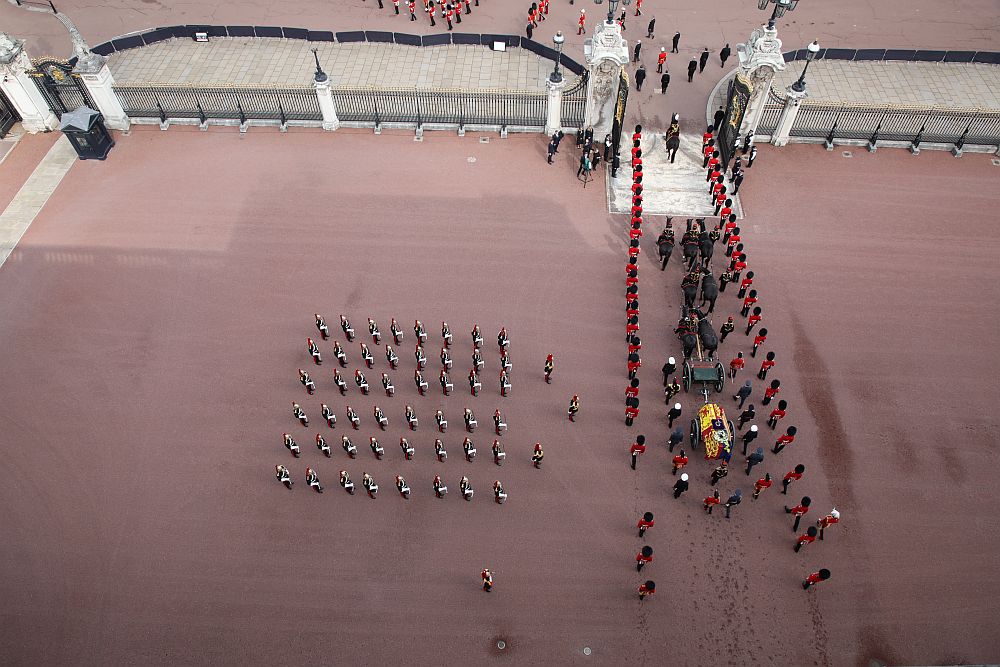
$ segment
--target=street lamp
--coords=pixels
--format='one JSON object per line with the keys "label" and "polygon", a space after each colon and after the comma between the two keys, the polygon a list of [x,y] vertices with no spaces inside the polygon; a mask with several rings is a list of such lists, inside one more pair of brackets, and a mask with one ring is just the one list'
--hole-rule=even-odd
{"label": "street lamp", "polygon": [[556,49],[557,55],[555,62],[555,68],[549,78],[553,84],[557,84],[561,82],[563,78],[560,68],[561,53],[565,39],[564,35],[561,31],[557,31],[552,39]]}
{"label": "street lamp", "polygon": [[797,5],[799,0],[758,0],[758,6],[760,10],[765,10],[769,2],[775,5],[768,24],[768,29],[773,31],[777,19],[782,17],[786,11],[794,11]]}
{"label": "street lamp", "polygon": [[316,70],[314,78],[317,83],[321,83],[327,81],[328,77],[321,67],[318,57],[318,49],[315,47],[311,49],[314,56],[316,65]]}
{"label": "street lamp", "polygon": [[810,63],[815,59],[820,49],[818,41],[815,41],[808,45],[806,55],[806,63],[799,78],[792,86],[792,90],[798,93],[804,92],[806,87],[805,78],[806,72]]}

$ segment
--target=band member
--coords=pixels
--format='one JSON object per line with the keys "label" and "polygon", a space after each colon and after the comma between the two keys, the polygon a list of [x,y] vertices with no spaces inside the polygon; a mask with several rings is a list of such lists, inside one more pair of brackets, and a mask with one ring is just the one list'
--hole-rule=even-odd
{"label": "band member", "polygon": [[481,388],[481,383],[479,380],[478,375],[475,368],[470,370],[468,378],[470,389],[471,395],[476,396]]}
{"label": "band member", "polygon": [[382,383],[387,397],[392,397],[394,394],[394,387],[387,373],[382,373]]}
{"label": "band member", "polygon": [[502,465],[506,455],[501,443],[495,439],[492,447],[492,451],[494,458],[494,463],[498,466]]}
{"label": "band member", "polygon": [[[488,569],[484,569],[482,572],[483,586],[483,591],[490,592],[493,586],[493,580],[491,571]],[[581,17],[581,31],[582,29],[582,15]]]}
{"label": "band member", "polygon": [[499,409],[496,409],[493,418],[495,425],[495,431],[497,435],[501,435],[507,429],[507,425],[503,418]]}
{"label": "band member", "polygon": [[322,434],[316,434],[316,444],[318,449],[329,459],[332,455],[331,449]]}
{"label": "band member", "polygon": [[335,341],[334,346],[334,353],[339,362],[342,367],[346,367],[348,364],[348,360],[346,354],[339,341]]}
{"label": "band member", "polygon": [[478,423],[472,410],[468,408],[465,408],[464,415],[464,419],[466,427],[468,432],[473,432],[478,425]]}
{"label": "band member", "polygon": [[469,480],[467,476],[463,476],[460,482],[460,490],[463,496],[466,501],[471,501],[473,497],[474,491]]}
{"label": "band member", "polygon": [[323,340],[327,340],[329,337],[329,330],[324,318],[317,313],[315,316],[315,323],[318,330]]}
{"label": "band member", "polygon": [[507,371],[502,369],[499,377],[500,383],[501,396],[507,396],[511,389],[511,385]]}
{"label": "band member", "polygon": [[323,488],[319,480],[318,474],[311,468],[307,467],[305,473],[306,483],[319,493],[323,493]]}
{"label": "band member", "polygon": [[308,427],[309,421],[307,416],[304,412],[299,404],[292,402],[293,412],[293,416],[300,421],[303,426]]}
{"label": "band member", "polygon": [[477,372],[481,372],[484,366],[484,360],[479,350],[477,349],[473,351],[472,360],[474,368]]}
{"label": "band member", "polygon": [[443,498],[446,494],[448,490],[446,486],[442,482],[440,476],[435,476],[433,482],[433,487],[436,497]]}
{"label": "band member", "polygon": [[376,438],[373,435],[370,439],[370,447],[375,455],[376,459],[381,460],[384,455],[384,449]]}
{"label": "band member", "polygon": [[283,439],[284,445],[292,454],[296,458],[300,458],[300,450],[298,445],[296,441],[287,433],[283,433]]}
{"label": "band member", "polygon": [[450,379],[445,369],[442,369],[439,377],[439,381],[444,395],[448,396],[453,388],[453,383],[451,383]]}
{"label": "band member", "polygon": [[473,328],[471,333],[474,347],[474,349],[479,349],[483,343],[483,338],[480,329],[476,323]]}
{"label": "band member", "polygon": [[311,395],[315,393],[316,387],[314,382],[311,378],[307,372],[302,369],[298,369],[299,377],[301,384],[307,389],[307,393]]}
{"label": "band member", "polygon": [[390,331],[393,338],[394,342],[397,346],[402,344],[403,340],[403,336],[402,332],[394,318],[391,318]]}
{"label": "band member", "polygon": [[577,395],[573,395],[569,403],[568,412],[568,417],[570,421],[575,421],[575,417],[579,410],[579,399]]}
{"label": "band member", "polygon": [[499,332],[497,338],[498,345],[502,351],[509,347],[509,341],[505,327],[501,327]]}
{"label": "band member", "polygon": [[342,395],[346,395],[347,389],[347,385],[339,371],[340,370],[335,368],[333,374],[333,379],[335,384],[338,388]]}
{"label": "band member", "polygon": [[361,343],[361,352],[363,359],[365,363],[368,368],[373,368],[373,356],[365,343]]}
{"label": "band member", "polygon": [[360,369],[356,369],[355,374],[355,381],[357,385],[363,394],[366,395],[369,393],[369,386],[367,382],[366,377]]}
{"label": "band member", "polygon": [[449,327],[446,322],[442,322],[442,336],[445,347],[449,347],[452,343],[452,335]]}
{"label": "band member", "polygon": [[342,314],[340,317],[342,330],[343,330],[348,341],[349,342],[353,342],[355,336],[355,332],[353,328],[350,324],[347,318]]}
{"label": "band member", "polygon": [[435,439],[435,453],[439,461],[440,462],[444,462],[447,458],[447,453],[441,440],[439,439]]}
{"label": "band member", "polygon": [[414,355],[418,371],[419,370],[423,370],[426,364],[426,357],[423,350],[422,346],[418,343],[415,347]]}
{"label": "band member", "polygon": [[415,338],[416,338],[419,345],[427,341],[427,335],[422,324],[419,320],[415,320],[414,329]]}
{"label": "band member", "polygon": [[400,437],[400,447],[404,455],[404,460],[412,460],[415,451],[408,441],[405,437]]}
{"label": "band member", "polygon": [[435,416],[435,420],[438,426],[439,432],[443,433],[447,430],[448,422],[444,417],[442,410],[437,410]]}
{"label": "band member", "polygon": [[477,452],[473,442],[470,438],[466,437],[463,442],[463,448],[466,458],[468,462],[472,462]]}
{"label": "band member", "polygon": [[379,345],[381,340],[381,334],[376,323],[372,318],[368,318],[369,327],[369,331],[375,345]]}
{"label": "band member", "polygon": [[340,470],[340,484],[348,493],[353,495],[354,491],[354,485],[350,478],[349,473],[345,470]]}
{"label": "band member", "polygon": [[440,355],[441,362],[444,368],[445,369],[450,371],[452,367],[452,361],[446,347],[442,347]]}
{"label": "band member", "polygon": [[375,419],[378,423],[380,427],[383,431],[387,429],[388,422],[387,418],[384,413],[379,406],[374,406],[373,411],[373,415]]}
{"label": "band member", "polygon": [[394,370],[398,368],[398,363],[399,359],[397,354],[393,350],[392,346],[387,344],[385,348],[385,355],[388,362],[390,366]]}
{"label": "band member", "polygon": [[512,367],[510,355],[507,349],[503,349],[501,352],[501,365],[503,369],[509,373],[511,371]]}
{"label": "band member", "polygon": [[412,406],[407,405],[405,409],[406,420],[411,431],[416,431],[418,426],[418,419]]}
{"label": "band member", "polygon": [[348,418],[351,423],[354,430],[359,430],[360,420],[356,412],[349,406],[346,406],[346,413]]}
{"label": "band member", "polygon": [[315,365],[322,365],[322,360],[321,355],[319,349],[317,345],[311,338],[307,338],[307,346],[308,350],[314,361]]}
{"label": "band member", "polygon": [[363,474],[363,485],[367,492],[370,498],[374,499],[378,491],[378,486],[373,477],[365,471]]}
{"label": "band member", "polygon": [[402,476],[396,475],[395,479],[397,488],[401,496],[405,499],[409,499],[410,489],[405,480]]}
{"label": "band member", "polygon": [[500,481],[495,479],[493,486],[495,497],[495,502],[498,504],[503,504],[507,497],[507,495],[504,490]]}
{"label": "band member", "polygon": [[276,474],[276,478],[289,489],[291,489],[293,484],[289,470],[284,465],[276,465],[275,468]]}
{"label": "band member", "polygon": [[335,415],[329,407],[325,403],[321,405],[321,412],[322,416],[326,421],[329,428],[335,428],[337,419]]}
{"label": "band member", "polygon": [[421,372],[418,370],[414,370],[414,380],[420,394],[424,396],[428,388],[428,383],[424,379]]}
{"label": "band member", "polygon": [[357,455],[357,448],[347,435],[343,435],[342,438],[342,446],[344,450],[350,458],[354,459]]}

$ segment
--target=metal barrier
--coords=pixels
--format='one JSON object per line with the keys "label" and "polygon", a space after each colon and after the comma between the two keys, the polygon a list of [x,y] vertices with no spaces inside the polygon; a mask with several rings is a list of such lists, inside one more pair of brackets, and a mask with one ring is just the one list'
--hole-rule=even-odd
{"label": "metal barrier", "polygon": [[582,129],[584,123],[587,93],[587,71],[583,76],[579,77],[578,81],[563,92],[561,111],[561,127]]}
{"label": "metal barrier", "polygon": [[171,118],[199,118],[203,123],[210,119],[238,119],[242,122],[252,119],[263,120],[277,120],[284,123],[290,120],[322,121],[322,115],[316,92],[312,87],[270,89],[255,87],[205,87],[154,85],[141,86],[125,85],[114,88],[127,115],[134,118],[158,118],[164,122]]}
{"label": "metal barrier", "polygon": [[459,90],[441,89],[429,90],[394,88],[334,87],[331,90],[339,121],[379,125],[384,123],[423,124],[510,126],[542,128],[545,123],[547,97],[546,93],[498,90]]}

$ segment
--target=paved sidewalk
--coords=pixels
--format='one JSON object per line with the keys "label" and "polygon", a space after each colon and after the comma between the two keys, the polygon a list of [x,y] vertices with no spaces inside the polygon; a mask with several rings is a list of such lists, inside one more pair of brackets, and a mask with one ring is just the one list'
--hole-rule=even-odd
{"label": "paved sidewalk", "polygon": [[[673,165],[669,162],[663,141],[664,131],[651,132],[644,129],[642,142],[643,156],[643,215],[664,215],[694,217],[714,217],[715,207],[709,203],[708,186],[706,180],[706,170],[702,168],[701,135],[682,134],[680,147]],[[619,170],[617,179],[608,179],[609,211],[613,213],[629,213],[631,209],[632,170],[628,162]],[[734,210],[739,218],[744,218],[738,195],[734,199]],[[630,156],[630,148],[622,147],[622,157]]]}
{"label": "paved sidewalk", "polygon": [[77,155],[66,137],[60,137],[48,152],[0,216],[0,268],[4,264],[26,231],[70,168],[77,160]]}
{"label": "paved sidewalk", "polygon": [[256,38],[216,38],[207,44],[185,39],[175,39],[110,55],[109,66],[118,85],[160,84],[304,86],[312,84],[315,64],[310,48],[317,47],[321,64],[335,85],[397,87],[494,88],[513,90],[544,90],[546,80],[553,67],[552,62],[524,49],[517,48],[498,53],[484,46],[451,45],[436,47],[414,47],[394,44],[352,43],[345,44],[313,43],[300,40]]}

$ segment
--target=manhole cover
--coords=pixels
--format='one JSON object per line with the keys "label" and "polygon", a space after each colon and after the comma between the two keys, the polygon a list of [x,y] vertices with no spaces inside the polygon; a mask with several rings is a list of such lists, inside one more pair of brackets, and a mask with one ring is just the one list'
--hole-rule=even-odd
{"label": "manhole cover", "polygon": [[583,654],[587,656],[591,655],[593,650],[589,647],[584,647],[583,650]]}
{"label": "manhole cover", "polygon": [[500,650],[504,650],[506,647],[506,642],[500,639],[497,643],[497,648]]}
{"label": "manhole cover", "polygon": [[992,159],[991,162],[993,165],[994,166],[1000,166],[1000,159]]}
{"label": "manhole cover", "polygon": [[490,143],[490,137],[486,136],[482,136],[480,137],[479,138],[479,143],[486,144]]}
{"label": "manhole cover", "polygon": [[477,160],[477,158],[473,156],[469,156],[468,158],[467,156],[467,162],[470,163],[475,163]]}
{"label": "manhole cover", "polygon": [[854,154],[850,151],[843,151],[841,155],[845,158],[852,158]]}

